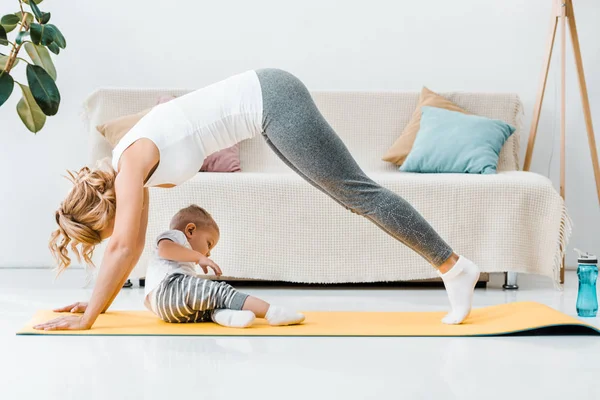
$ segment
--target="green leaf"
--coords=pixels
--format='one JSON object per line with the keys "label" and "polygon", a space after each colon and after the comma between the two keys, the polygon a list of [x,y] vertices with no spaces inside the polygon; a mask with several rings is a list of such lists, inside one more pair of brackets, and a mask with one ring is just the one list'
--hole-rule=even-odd
{"label": "green leaf", "polygon": [[42,25],[42,33],[41,44],[45,46],[47,46],[55,41],[54,40],[53,34],[50,28],[48,28],[48,25]]}
{"label": "green leaf", "polygon": [[[2,70],[6,64],[8,60],[9,57],[1,53],[0,54],[0,70]],[[19,61],[18,57],[14,62],[13,67],[17,65]]]}
{"label": "green leaf", "polygon": [[36,133],[42,129],[46,121],[46,116],[42,111],[36,102],[30,90],[27,86],[19,84],[23,92],[23,96],[17,105],[17,111],[19,116],[24,124],[31,132]]}
{"label": "green leaf", "polygon": [[37,6],[35,2],[30,2],[30,6],[34,15],[38,21],[38,22],[40,21],[42,17],[42,13],[38,6]]}
{"label": "green leaf", "polygon": [[[40,4],[43,0],[34,0],[36,4]],[[29,5],[30,3],[30,1],[28,0],[23,0],[23,2]]]}
{"label": "green leaf", "polygon": [[24,46],[26,51],[35,65],[41,66],[55,81],[57,76],[56,70],[50,55],[48,51],[45,47],[36,45],[28,42]]}
{"label": "green leaf", "polygon": [[38,45],[42,42],[42,38],[45,30],[45,26],[35,23],[30,24],[30,29],[31,39],[34,44]]}
{"label": "green leaf", "polygon": [[4,16],[0,19],[0,23],[4,28],[7,33],[12,31],[16,27],[20,20],[15,14],[8,14]]}
{"label": "green leaf", "polygon": [[50,116],[54,115],[58,112],[60,101],[60,93],[52,77],[40,66],[28,64],[26,70],[27,79],[33,96],[36,102],[40,107],[44,114]]}
{"label": "green leaf", "polygon": [[66,40],[61,32],[55,25],[51,24],[44,25],[46,29],[42,36],[42,44],[48,45],[44,43],[44,37],[47,31],[50,36],[48,43],[54,42],[62,49],[66,49]]}
{"label": "green leaf", "polygon": [[14,85],[14,81],[10,74],[4,71],[0,70],[0,107],[7,101],[11,94],[13,90]]}
{"label": "green leaf", "polygon": [[47,46],[50,51],[57,55],[60,53],[60,49],[56,43],[52,42]]}
{"label": "green leaf", "polygon": [[20,45],[30,36],[30,33],[26,31],[22,31],[18,33],[16,37],[15,42]]}
{"label": "green leaf", "polygon": [[36,23],[32,23],[30,27],[32,42],[39,45],[40,44],[47,46],[54,42],[58,45],[57,46],[63,49],[66,47],[66,41],[64,37],[60,31],[56,26],[51,24],[41,25]]}
{"label": "green leaf", "polygon": [[0,25],[0,45],[8,45],[7,35],[6,31],[2,25]]}
{"label": "green leaf", "polygon": [[[31,25],[31,22],[32,24],[34,18],[33,15],[27,12],[25,12],[26,16],[25,23],[26,21],[27,25]],[[19,18],[19,21],[22,20],[22,14],[21,12],[17,12],[15,15]]]}
{"label": "green leaf", "polygon": [[41,24],[45,24],[49,22],[51,15],[51,13],[47,12],[49,13],[42,13],[42,17],[40,18],[40,22]]}

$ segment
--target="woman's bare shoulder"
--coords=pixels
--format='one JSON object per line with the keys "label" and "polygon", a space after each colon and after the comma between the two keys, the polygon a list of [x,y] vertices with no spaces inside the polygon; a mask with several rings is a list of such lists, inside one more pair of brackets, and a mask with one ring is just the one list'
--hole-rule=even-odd
{"label": "woman's bare shoulder", "polygon": [[156,168],[160,160],[160,154],[158,148],[153,141],[147,138],[140,138],[130,145],[123,153],[119,161],[118,171],[121,173],[125,171],[129,174],[135,175],[140,174],[145,177],[149,177]]}

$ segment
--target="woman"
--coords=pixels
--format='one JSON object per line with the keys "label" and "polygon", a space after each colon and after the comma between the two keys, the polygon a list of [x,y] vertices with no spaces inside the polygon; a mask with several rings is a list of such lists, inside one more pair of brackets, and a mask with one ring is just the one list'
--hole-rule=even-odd
{"label": "woman", "polygon": [[479,269],[474,263],[456,254],[414,208],[402,198],[371,180],[359,167],[343,143],[319,112],[306,87],[293,75],[277,69],[264,69],[242,73],[153,108],[121,140],[113,151],[112,167],[108,171],[83,169],[71,176],[74,186],[55,214],[59,229],[52,234],[50,246],[62,272],[70,263],[66,245],[90,264],[93,248],[104,239],[111,237],[104,256],[93,294],[89,303],[75,303],[56,311],[84,312],[77,316],[64,316],[35,327],[44,330],[89,329],[99,315],[109,307],[141,255],[144,245],[148,214],[148,186],[170,187],[181,184],[195,175],[208,155],[260,134],[276,154],[298,174],[346,208],[369,219],[386,232],[418,253],[437,269],[443,280],[449,296],[451,311],[442,321],[449,324],[460,324],[470,312],[474,287],[479,277]]}

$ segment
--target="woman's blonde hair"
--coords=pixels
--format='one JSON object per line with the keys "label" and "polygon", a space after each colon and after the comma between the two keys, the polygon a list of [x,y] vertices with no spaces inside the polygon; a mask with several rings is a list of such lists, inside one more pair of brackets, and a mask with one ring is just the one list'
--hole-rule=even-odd
{"label": "woman's blonde hair", "polygon": [[58,264],[57,268],[60,275],[71,263],[71,259],[68,255],[68,244],[79,261],[84,260],[88,265],[93,266],[92,258],[94,247],[102,241],[100,232],[109,226],[115,217],[116,207],[116,197],[114,185],[116,176],[116,172],[111,167],[107,168],[90,170],[87,166],[77,172],[68,170],[68,178],[74,185],[54,215],[59,228],[52,233],[49,243],[49,247]]}

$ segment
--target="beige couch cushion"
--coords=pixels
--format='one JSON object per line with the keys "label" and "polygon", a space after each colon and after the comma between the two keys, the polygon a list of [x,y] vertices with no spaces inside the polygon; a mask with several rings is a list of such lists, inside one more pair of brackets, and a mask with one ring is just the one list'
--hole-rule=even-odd
{"label": "beige couch cushion", "polygon": [[97,130],[103,135],[113,148],[115,147],[120,140],[139,120],[149,112],[153,108],[149,108],[140,112],[133,114],[123,116],[105,123],[97,126]]}
{"label": "beige couch cushion", "polygon": [[446,109],[452,111],[456,111],[467,114],[471,114],[449,100],[441,96],[425,87],[423,87],[420,96],[418,105],[413,113],[410,121],[398,138],[388,150],[382,159],[385,161],[391,162],[397,165],[402,165],[412,148],[420,127],[421,113],[421,107],[425,106],[429,106]]}

